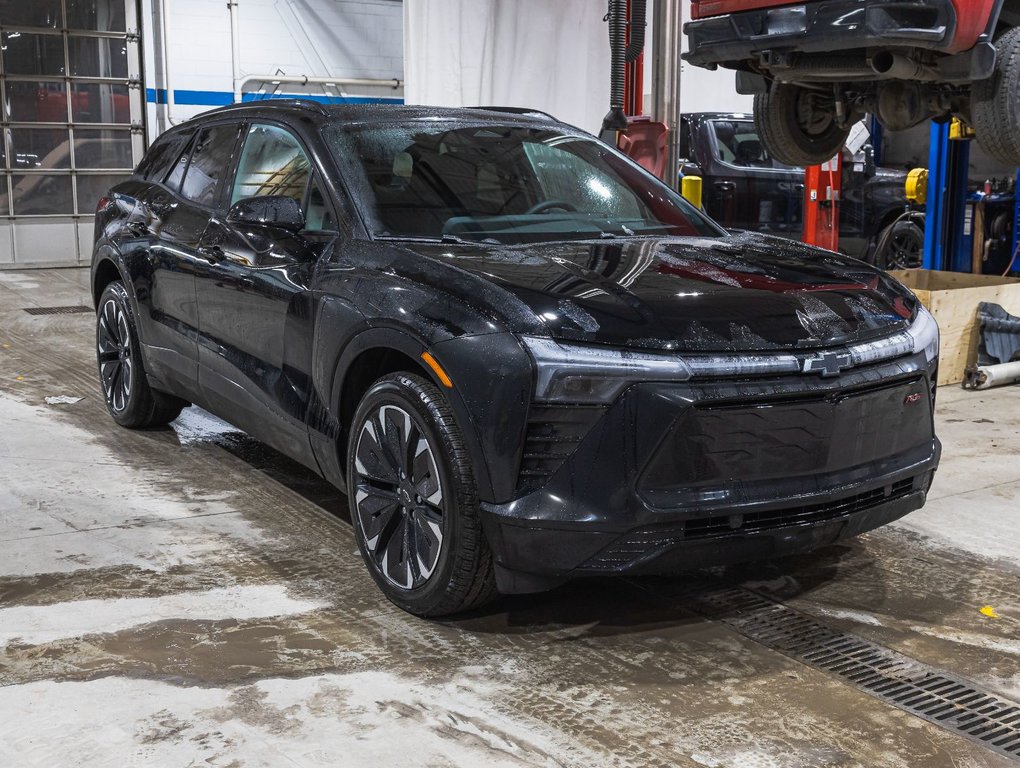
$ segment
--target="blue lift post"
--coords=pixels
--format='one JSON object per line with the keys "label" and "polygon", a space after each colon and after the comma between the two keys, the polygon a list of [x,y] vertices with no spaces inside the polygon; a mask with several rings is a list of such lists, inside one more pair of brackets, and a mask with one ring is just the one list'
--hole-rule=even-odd
{"label": "blue lift post", "polygon": [[923,267],[929,269],[970,272],[970,250],[963,247],[967,206],[966,201],[968,179],[969,139],[950,140],[951,122],[947,121],[942,123],[932,122],[930,132],[929,170]]}

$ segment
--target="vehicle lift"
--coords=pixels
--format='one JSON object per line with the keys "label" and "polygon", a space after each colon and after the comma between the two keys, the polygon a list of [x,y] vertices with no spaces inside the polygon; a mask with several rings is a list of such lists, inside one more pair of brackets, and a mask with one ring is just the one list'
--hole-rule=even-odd
{"label": "vehicle lift", "polygon": [[982,241],[975,242],[975,238],[984,238],[983,202],[1011,202],[1012,208],[1011,256],[1002,275],[1016,270],[1020,243],[1020,170],[1016,174],[1012,195],[992,194],[986,190],[968,194],[968,173],[970,144],[973,134],[957,120],[939,123],[933,121],[931,125],[927,187],[930,193],[926,200],[924,253],[922,265],[924,269],[982,273]]}

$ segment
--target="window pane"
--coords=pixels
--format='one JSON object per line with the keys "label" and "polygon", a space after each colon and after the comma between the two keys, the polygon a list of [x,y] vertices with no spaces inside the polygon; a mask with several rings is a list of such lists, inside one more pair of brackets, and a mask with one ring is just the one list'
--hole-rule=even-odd
{"label": "window pane", "polygon": [[124,39],[85,37],[68,37],[69,62],[72,76],[127,78],[127,45]]}
{"label": "window pane", "polygon": [[8,81],[5,86],[8,110],[12,120],[17,121],[46,122],[67,122],[68,117],[65,85],[61,82],[14,82]]}
{"label": "window pane", "polygon": [[69,135],[67,129],[16,128],[10,130],[12,164],[12,168],[70,168]]}
{"label": "window pane", "polygon": [[127,174],[103,174],[99,175],[81,174],[76,177],[78,212],[84,214],[91,214],[95,212],[97,202],[102,197],[115,185],[129,178]]}
{"label": "window pane", "polygon": [[181,189],[181,195],[202,205],[213,205],[216,201],[219,183],[228,170],[232,152],[239,129],[239,125],[221,125],[202,130],[198,135],[192,155]]}
{"label": "window pane", "polygon": [[120,130],[88,129],[76,129],[74,147],[76,168],[117,168],[124,169],[133,167],[132,157],[131,136],[130,131]]}
{"label": "window pane", "polygon": [[314,180],[309,189],[306,214],[306,229],[314,231],[335,230],[336,226],[331,210],[318,184]]}
{"label": "window pane", "polygon": [[0,18],[6,26],[27,26],[57,28],[61,26],[60,0],[0,0]]}
{"label": "window pane", "polygon": [[63,45],[63,37],[59,35],[44,35],[16,32],[4,32],[2,36],[5,73],[20,75],[53,75],[60,76],[65,73]]}
{"label": "window pane", "polygon": [[64,213],[72,213],[71,177],[67,175],[57,176],[12,174],[14,215],[34,215]]}
{"label": "window pane", "polygon": [[126,31],[124,0],[67,0],[67,26],[71,29],[82,29],[102,31]]}
{"label": "window pane", "polygon": [[77,122],[130,123],[130,112],[129,89],[126,85],[72,83],[71,104],[72,121]]}
{"label": "window pane", "polygon": [[177,132],[170,135],[164,134],[148,151],[136,169],[137,174],[149,180],[160,181],[164,179],[171,165],[178,159],[185,144],[191,136],[190,132]]}
{"label": "window pane", "polygon": [[279,195],[291,197],[299,201],[303,198],[309,173],[309,162],[297,141],[289,132],[275,126],[255,125],[250,128],[245,143],[231,197],[231,204],[242,198],[271,195]]}
{"label": "window pane", "polygon": [[188,147],[181,153],[169,174],[166,180],[166,184],[172,189],[179,190],[183,177],[190,159],[191,149],[191,145],[195,142],[189,142]]}

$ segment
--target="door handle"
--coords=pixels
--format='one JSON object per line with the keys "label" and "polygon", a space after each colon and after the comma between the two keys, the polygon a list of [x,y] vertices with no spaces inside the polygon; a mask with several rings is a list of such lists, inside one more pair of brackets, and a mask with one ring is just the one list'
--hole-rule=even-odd
{"label": "door handle", "polygon": [[127,222],[126,227],[125,227],[129,234],[136,236],[144,236],[149,234],[148,226],[144,222],[138,221]]}
{"label": "door handle", "polygon": [[721,193],[731,193],[735,190],[736,186],[734,182],[721,181],[714,183],[714,187]]}
{"label": "door handle", "polygon": [[225,254],[222,248],[217,245],[212,245],[210,246],[202,246],[197,248],[197,252],[200,257],[211,264],[217,263],[225,258]]}

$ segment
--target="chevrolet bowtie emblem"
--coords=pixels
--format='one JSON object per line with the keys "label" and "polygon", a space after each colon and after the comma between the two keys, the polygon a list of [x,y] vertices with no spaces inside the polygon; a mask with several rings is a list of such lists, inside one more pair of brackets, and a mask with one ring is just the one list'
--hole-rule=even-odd
{"label": "chevrolet bowtie emblem", "polygon": [[844,369],[852,366],[852,359],[849,353],[823,353],[811,358],[804,359],[802,371],[805,373],[819,373],[824,377],[830,377],[839,375],[840,371]]}

